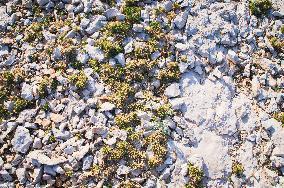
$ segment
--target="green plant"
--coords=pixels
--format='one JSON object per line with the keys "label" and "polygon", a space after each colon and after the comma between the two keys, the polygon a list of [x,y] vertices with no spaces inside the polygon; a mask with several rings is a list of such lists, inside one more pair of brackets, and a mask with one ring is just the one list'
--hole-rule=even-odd
{"label": "green plant", "polygon": [[136,81],[140,82],[150,77],[150,73],[151,71],[157,63],[158,62],[153,61],[149,61],[145,59],[139,59],[135,60],[132,60],[127,63],[125,67],[125,80],[129,81],[127,82],[132,82]]}
{"label": "green plant", "polygon": [[74,69],[78,69],[81,70],[83,66],[83,64],[81,62],[77,61],[73,61],[72,63],[71,61],[71,65]]}
{"label": "green plant", "polygon": [[239,163],[233,163],[232,168],[232,173],[239,177],[243,174],[244,170],[243,166]]}
{"label": "green plant", "polygon": [[43,39],[43,35],[42,33],[43,27],[43,23],[37,22],[33,22],[25,31],[25,36],[23,40],[28,42],[32,42],[36,40],[36,39],[41,40]]}
{"label": "green plant", "polygon": [[17,114],[19,113],[30,106],[31,104],[31,102],[27,100],[21,98],[17,98],[19,99],[16,99],[13,109],[13,112]]}
{"label": "green plant", "polygon": [[10,71],[5,71],[1,73],[0,78],[4,83],[6,85],[10,85],[14,83],[14,80],[15,78],[12,72]]}
{"label": "green plant", "polygon": [[135,128],[137,126],[141,124],[139,123],[141,123],[139,118],[135,112],[131,112],[127,114],[120,114],[115,117],[115,123],[119,128],[124,129],[131,128]]}
{"label": "green plant", "polygon": [[54,135],[53,134],[51,135],[50,136],[48,141],[51,143],[57,142],[56,141],[56,139]]}
{"label": "green plant", "polygon": [[128,33],[131,28],[131,25],[128,23],[127,22],[113,21],[114,22],[110,22],[106,25],[105,30],[117,35],[124,36]]}
{"label": "green plant", "polygon": [[159,37],[161,32],[161,25],[160,23],[156,21],[151,21],[153,22],[150,22],[148,27],[146,29],[150,34],[156,37]]}
{"label": "green plant", "polygon": [[96,45],[102,50],[105,52],[108,58],[116,56],[118,54],[123,52],[124,50],[121,44],[117,41],[111,41],[106,38],[100,38],[100,39],[96,41]]}
{"label": "green plant", "polygon": [[100,67],[100,62],[94,59],[90,59],[92,60],[88,60],[90,61],[88,62],[90,66],[95,72],[99,73],[100,69],[101,65]]}
{"label": "green plant", "polygon": [[8,111],[3,104],[0,104],[0,119],[3,119],[8,116],[9,112]]}
{"label": "green plant", "polygon": [[156,113],[155,113],[158,118],[163,119],[167,117],[167,116],[171,116],[175,114],[174,113],[173,109],[172,109],[170,104],[168,103],[160,106],[156,109]]}
{"label": "green plant", "polygon": [[186,188],[202,188],[203,186],[202,187],[202,182],[204,175],[204,173],[202,169],[200,169],[192,164],[193,163],[189,163],[188,166],[188,174],[190,178],[190,180],[188,184],[187,183]]}
{"label": "green plant", "polygon": [[73,175],[73,171],[69,170],[70,171],[66,171],[65,174],[67,177],[72,177]]}
{"label": "green plant", "polygon": [[80,90],[85,88],[87,84],[88,79],[84,72],[82,71],[81,70],[78,74],[74,74],[69,76],[69,79],[71,82],[72,83],[79,89],[80,89]]}
{"label": "green plant", "polygon": [[284,33],[284,25],[282,25],[280,29],[280,31],[283,35]]}
{"label": "green plant", "polygon": [[115,6],[116,2],[115,0],[102,0],[100,1],[106,3],[111,6]]}
{"label": "green plant", "polygon": [[46,112],[50,110],[49,104],[46,102],[41,108],[42,110]]}
{"label": "green plant", "polygon": [[270,0],[250,0],[249,3],[249,8],[252,14],[256,16],[258,16],[265,15],[270,8],[271,10],[272,4]]}
{"label": "green plant", "polygon": [[43,98],[47,96],[48,94],[49,79],[48,78],[44,78],[39,84],[38,91],[40,97]]}
{"label": "green plant", "polygon": [[138,23],[140,21],[141,17],[141,7],[133,6],[125,6],[123,9],[123,14],[125,14],[126,18],[126,20],[132,23]]}
{"label": "green plant", "polygon": [[154,167],[159,165],[162,164],[163,161],[167,153],[167,135],[160,131],[156,131],[148,137],[147,136],[146,141],[147,145],[149,145],[151,149],[154,154],[148,161],[148,165],[151,167]]}
{"label": "green plant", "polygon": [[109,97],[111,102],[115,103],[118,108],[121,108],[127,106],[127,105],[130,101],[135,93],[135,91],[133,87],[129,84],[124,82],[116,82],[114,86],[116,85],[117,86],[112,88],[113,94]]}
{"label": "green plant", "polygon": [[284,127],[284,112],[279,112],[281,113],[275,113],[273,116],[276,120],[282,123],[282,127]]}
{"label": "green plant", "polygon": [[160,71],[158,74],[157,78],[164,84],[170,83],[173,82],[178,81],[180,77],[180,72],[179,67],[177,62],[171,62],[167,64],[167,67],[161,70]]}
{"label": "green plant", "polygon": [[160,6],[155,9],[154,10],[154,15],[158,16],[159,15],[166,13],[166,10],[162,7]]}
{"label": "green plant", "polygon": [[137,2],[138,4],[140,0],[126,0],[124,1],[126,6],[136,6],[137,4]]}
{"label": "green plant", "polygon": [[278,37],[272,37],[271,39],[270,37],[270,42],[272,46],[276,51],[280,52],[284,50],[284,41],[281,41],[283,40],[276,38]]}
{"label": "green plant", "polygon": [[173,3],[172,7],[173,5],[173,10],[177,10],[181,8],[180,4],[177,2],[173,2]]}

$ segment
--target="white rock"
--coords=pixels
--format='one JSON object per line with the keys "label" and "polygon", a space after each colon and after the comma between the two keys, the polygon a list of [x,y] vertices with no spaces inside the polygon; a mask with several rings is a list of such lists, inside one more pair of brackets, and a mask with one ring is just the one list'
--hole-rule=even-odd
{"label": "white rock", "polygon": [[20,183],[20,184],[24,184],[26,182],[27,178],[26,177],[26,173],[27,173],[25,168],[17,168],[16,171],[16,175]]}
{"label": "white rock", "polygon": [[12,140],[12,144],[14,149],[19,152],[24,154],[28,151],[31,144],[32,144],[33,140],[30,135],[29,130],[21,126],[18,126],[15,133],[14,138]]}
{"label": "white rock", "polygon": [[106,17],[101,15],[97,15],[93,21],[91,21],[91,23],[86,30],[86,32],[90,35],[94,34],[97,31],[103,27],[106,23]]}
{"label": "white rock", "polygon": [[179,43],[178,43],[174,46],[178,49],[176,50],[183,51],[187,50],[188,46],[187,44]]}
{"label": "white rock", "polygon": [[104,56],[104,52],[97,47],[92,46],[90,45],[86,45],[85,49],[90,56],[92,58],[99,61],[103,61],[105,54]]}
{"label": "white rock", "polygon": [[79,53],[76,58],[77,60],[83,64],[86,64],[87,63],[89,59],[89,55],[84,53]]}
{"label": "white rock", "polygon": [[33,98],[33,87],[30,85],[26,83],[24,83],[22,87],[21,96],[22,98],[28,100],[32,100]]}
{"label": "white rock", "polygon": [[79,114],[84,111],[87,106],[84,102],[85,101],[79,101],[74,107],[73,109],[76,114]]}
{"label": "white rock", "polygon": [[185,25],[187,21],[188,14],[186,10],[185,12],[181,13],[178,15],[177,16],[173,21],[173,22],[178,29],[182,29]]}
{"label": "white rock", "polygon": [[74,152],[72,156],[78,160],[78,161],[82,159],[88,152],[90,148],[90,145],[88,144],[84,145],[86,146],[81,146],[79,151],[75,152]]}
{"label": "white rock", "polygon": [[130,170],[129,167],[128,167],[124,165],[119,165],[119,166],[117,170],[117,174],[120,175],[127,175],[128,174]]}
{"label": "white rock", "polygon": [[44,151],[40,150],[33,150],[35,151],[31,151],[27,156],[27,158],[34,159],[32,160],[36,160],[41,164],[49,165],[51,166],[66,162],[68,160],[65,157],[61,156],[51,156],[51,158],[44,154]]}
{"label": "white rock", "polygon": [[179,96],[181,93],[179,86],[180,87],[178,83],[174,83],[172,84],[165,89],[165,95],[170,98]]}
{"label": "white rock", "polygon": [[230,157],[228,153],[228,147],[222,139],[222,138],[210,132],[205,132],[207,133],[203,133],[203,138],[199,144],[198,143],[198,147],[193,149],[192,154],[192,155],[196,155],[197,157],[201,157],[204,159],[204,163],[206,167],[204,171],[206,176],[210,177],[215,179],[220,178],[227,174],[231,172],[231,168],[232,163],[230,159]]}
{"label": "white rock", "polygon": [[36,137],[34,140],[33,144],[33,148],[38,149],[39,149],[43,146],[42,145],[41,139]]}
{"label": "white rock", "polygon": [[106,102],[102,104],[100,110],[101,111],[110,111],[114,109],[115,107],[115,105],[109,102]]}

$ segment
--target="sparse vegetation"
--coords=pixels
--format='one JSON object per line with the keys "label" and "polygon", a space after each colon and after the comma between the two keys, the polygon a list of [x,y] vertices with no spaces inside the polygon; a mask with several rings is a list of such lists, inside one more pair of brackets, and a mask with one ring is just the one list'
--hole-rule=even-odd
{"label": "sparse vegetation", "polygon": [[265,15],[272,6],[272,4],[270,0],[250,0],[249,3],[249,8],[252,14],[256,16],[260,16]]}
{"label": "sparse vegetation", "polygon": [[239,163],[235,163],[237,162],[233,163],[232,168],[232,174],[234,174],[239,177],[243,174],[244,170],[243,166]]}
{"label": "sparse vegetation", "polygon": [[189,163],[188,166],[188,175],[190,179],[189,182],[186,186],[186,188],[201,188],[203,187],[202,182],[204,175],[203,170],[198,168],[198,167],[195,166],[191,163]]}
{"label": "sparse vegetation", "polygon": [[272,37],[271,39],[270,37],[270,42],[273,48],[278,52],[280,52],[284,50],[284,41],[280,39],[279,39],[276,37]]}
{"label": "sparse vegetation", "polygon": [[16,99],[13,110],[13,112],[17,114],[19,113],[30,106],[31,104],[31,102],[27,100],[21,98],[17,98],[19,99]]}
{"label": "sparse vegetation", "polygon": [[81,71],[77,74],[74,74],[69,76],[69,79],[71,83],[72,83],[80,90],[85,88],[87,84],[87,81],[88,79],[83,71]]}
{"label": "sparse vegetation", "polygon": [[141,17],[141,7],[133,6],[127,6],[123,7],[123,14],[127,15],[126,16],[126,20],[132,23],[136,23],[140,21]]}
{"label": "sparse vegetation", "polygon": [[175,82],[179,80],[180,76],[180,71],[178,65],[178,63],[176,62],[171,62],[167,64],[167,67],[161,70],[160,71],[158,74],[157,78],[160,80],[161,80],[162,83],[166,84],[171,82]]}
{"label": "sparse vegetation", "polygon": [[99,48],[105,52],[108,58],[116,56],[118,54],[123,52],[124,50],[121,45],[118,41],[112,41],[106,38],[99,38],[101,39],[97,40],[96,44]]}
{"label": "sparse vegetation", "polygon": [[279,112],[281,113],[275,113],[273,116],[276,120],[282,123],[282,127],[284,127],[284,112]]}

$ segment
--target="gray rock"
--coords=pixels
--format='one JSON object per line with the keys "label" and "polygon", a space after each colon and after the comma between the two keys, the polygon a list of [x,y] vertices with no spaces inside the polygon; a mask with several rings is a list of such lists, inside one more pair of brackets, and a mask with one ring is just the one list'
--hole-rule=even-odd
{"label": "gray rock", "polygon": [[90,169],[93,162],[93,156],[91,155],[89,155],[83,158],[83,165],[82,169],[85,170],[86,170]]}
{"label": "gray rock", "polygon": [[40,138],[35,137],[33,144],[33,148],[38,149],[40,149],[42,147],[42,143]]}
{"label": "gray rock", "polygon": [[172,2],[171,1],[167,1],[163,3],[162,6],[166,12],[168,12],[172,10],[173,6]]}
{"label": "gray rock", "polygon": [[68,140],[70,137],[71,136],[70,131],[57,129],[55,128],[53,128],[52,131],[54,135],[55,138],[64,140]]}
{"label": "gray rock", "polygon": [[179,85],[178,83],[174,83],[172,84],[165,89],[165,95],[170,98],[179,96],[181,93],[179,86]]}
{"label": "gray rock", "polygon": [[42,167],[38,167],[34,169],[33,172],[32,176],[33,180],[33,183],[36,184],[40,182],[41,180],[41,178],[43,174],[43,168]]}
{"label": "gray rock", "polygon": [[28,100],[32,100],[33,98],[33,87],[30,85],[26,83],[24,83],[22,87],[21,96],[22,98]]}
{"label": "gray rock", "polygon": [[128,167],[124,165],[119,165],[118,169],[117,170],[117,174],[120,175],[127,175],[130,171],[129,167]]}
{"label": "gray rock", "polygon": [[0,170],[0,177],[2,177],[5,182],[9,182],[13,180],[12,176],[5,170],[3,169],[4,170]]}
{"label": "gray rock", "polygon": [[56,166],[53,166],[54,171],[59,174],[63,174],[66,172],[62,169],[64,168],[62,168],[58,165],[54,165]]}
{"label": "gray rock", "polygon": [[107,19],[111,19],[115,17],[121,13],[115,8],[111,8],[105,11],[105,15]]}
{"label": "gray rock", "polygon": [[185,11],[183,12],[178,15],[177,16],[173,21],[173,23],[178,29],[182,29],[185,25],[187,21],[188,13],[189,12]]}
{"label": "gray rock", "polygon": [[103,27],[106,23],[106,17],[101,15],[97,15],[93,21],[92,20],[90,24],[86,30],[86,32],[90,35],[94,34],[97,31]]}
{"label": "gray rock", "polygon": [[53,168],[52,166],[44,165],[44,173],[54,176],[56,176],[56,172]]}
{"label": "gray rock", "polygon": [[115,56],[115,58],[118,62],[120,64],[123,66],[124,66],[126,62],[125,63],[125,58],[123,53],[119,53],[119,54]]}
{"label": "gray rock", "polygon": [[32,137],[30,135],[29,130],[21,126],[18,126],[15,133],[14,138],[12,140],[12,144],[14,149],[18,152],[25,154],[29,149],[29,148],[33,141]]}
{"label": "gray rock", "polygon": [[170,177],[171,173],[171,169],[170,168],[166,168],[162,173],[160,177],[161,179],[166,180]]}
{"label": "gray rock", "polygon": [[72,156],[79,161],[80,160],[87,154],[90,148],[90,145],[88,144],[84,146],[81,146],[79,151],[75,152],[74,152]]}
{"label": "gray rock", "polygon": [[76,149],[72,146],[69,146],[65,147],[63,151],[64,151],[64,153],[68,155],[72,155],[75,150]]}
{"label": "gray rock", "polygon": [[48,0],[37,0],[37,2],[41,7],[45,5],[50,1]]}
{"label": "gray rock", "polygon": [[1,170],[4,164],[4,162],[1,156],[0,158],[0,168]]}

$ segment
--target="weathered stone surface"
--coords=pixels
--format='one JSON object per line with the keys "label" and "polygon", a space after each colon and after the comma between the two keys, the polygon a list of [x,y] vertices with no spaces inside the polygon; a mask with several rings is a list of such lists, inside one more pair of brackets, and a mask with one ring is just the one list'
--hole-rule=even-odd
{"label": "weathered stone surface", "polygon": [[14,149],[18,152],[25,154],[29,149],[29,148],[33,141],[32,137],[30,135],[29,130],[21,126],[18,126],[15,133],[14,138],[12,140],[12,144]]}

